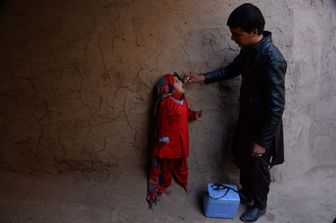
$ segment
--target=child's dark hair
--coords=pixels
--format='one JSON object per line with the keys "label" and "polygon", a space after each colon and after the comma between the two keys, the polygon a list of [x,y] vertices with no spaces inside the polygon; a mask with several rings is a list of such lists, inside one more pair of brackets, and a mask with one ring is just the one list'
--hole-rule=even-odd
{"label": "child's dark hair", "polygon": [[255,29],[257,30],[257,34],[259,34],[259,35],[263,32],[265,24],[265,20],[259,8],[254,5],[249,3],[245,3],[236,8],[230,15],[227,21],[227,25],[231,28],[236,28],[240,27],[241,28],[245,31],[249,33],[250,33]]}

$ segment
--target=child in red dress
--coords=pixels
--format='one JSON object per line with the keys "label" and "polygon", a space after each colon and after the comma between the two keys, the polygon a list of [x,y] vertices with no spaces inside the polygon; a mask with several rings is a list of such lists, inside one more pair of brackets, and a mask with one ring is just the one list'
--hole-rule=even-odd
{"label": "child in red dress", "polygon": [[189,140],[188,121],[195,120],[202,115],[200,111],[196,112],[189,109],[184,93],[183,83],[177,75],[167,74],[162,77],[157,84],[158,98],[156,109],[157,124],[155,138],[151,175],[149,182],[149,192],[146,200],[149,201],[150,205],[159,199],[160,194],[164,191],[167,194],[171,193],[168,189],[171,183],[172,174],[178,183],[183,186],[183,187],[187,193],[189,192],[188,177],[187,158],[189,154]]}

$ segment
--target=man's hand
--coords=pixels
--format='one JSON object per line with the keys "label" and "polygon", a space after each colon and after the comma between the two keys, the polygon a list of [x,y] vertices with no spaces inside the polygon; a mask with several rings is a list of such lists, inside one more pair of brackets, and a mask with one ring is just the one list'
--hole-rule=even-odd
{"label": "man's hand", "polygon": [[192,83],[197,82],[204,81],[205,78],[204,77],[201,73],[189,73],[189,74],[184,76],[184,83]]}
{"label": "man's hand", "polygon": [[251,156],[256,157],[262,156],[266,151],[266,148],[263,147],[255,143],[254,143],[251,148]]}

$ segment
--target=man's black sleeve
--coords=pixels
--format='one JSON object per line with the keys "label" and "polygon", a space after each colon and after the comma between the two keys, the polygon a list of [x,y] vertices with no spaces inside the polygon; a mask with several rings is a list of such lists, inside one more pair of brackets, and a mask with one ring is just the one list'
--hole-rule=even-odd
{"label": "man's black sleeve", "polygon": [[207,84],[223,80],[226,80],[231,79],[239,75],[240,74],[241,54],[239,54],[230,64],[223,68],[210,72],[203,74],[205,78],[204,82]]}

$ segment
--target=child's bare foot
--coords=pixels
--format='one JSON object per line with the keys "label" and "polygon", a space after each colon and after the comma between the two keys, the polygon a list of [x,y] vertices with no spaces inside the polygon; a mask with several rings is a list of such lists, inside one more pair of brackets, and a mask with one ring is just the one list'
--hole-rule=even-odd
{"label": "child's bare foot", "polygon": [[190,186],[188,185],[183,185],[184,191],[185,189],[186,194],[190,194],[192,191]]}
{"label": "child's bare foot", "polygon": [[170,195],[172,192],[169,188],[165,188],[164,191],[164,192],[166,195]]}

